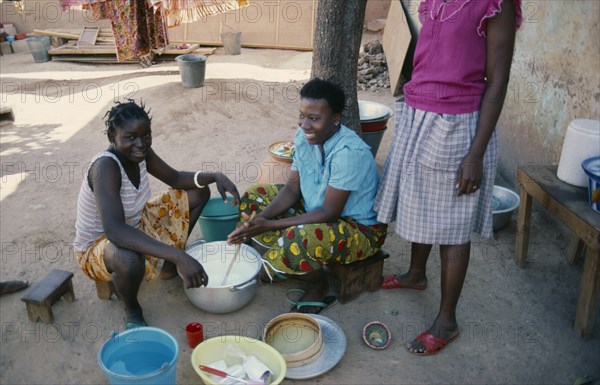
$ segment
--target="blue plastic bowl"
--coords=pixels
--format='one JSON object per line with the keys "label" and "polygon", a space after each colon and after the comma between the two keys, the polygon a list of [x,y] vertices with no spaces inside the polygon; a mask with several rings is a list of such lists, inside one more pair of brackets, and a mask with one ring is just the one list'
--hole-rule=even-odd
{"label": "blue plastic bowl", "polygon": [[499,231],[508,225],[511,219],[513,212],[519,207],[520,201],[519,195],[509,189],[495,185],[493,187],[492,207],[493,213],[493,231]]}
{"label": "blue plastic bowl", "polygon": [[582,167],[584,171],[588,176],[588,201],[590,205],[595,211],[600,212],[600,156],[597,157],[589,158],[582,162]]}

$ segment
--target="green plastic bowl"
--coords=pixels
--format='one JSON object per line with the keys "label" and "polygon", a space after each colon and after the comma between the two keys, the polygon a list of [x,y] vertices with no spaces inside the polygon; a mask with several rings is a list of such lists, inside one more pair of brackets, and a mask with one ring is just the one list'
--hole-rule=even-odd
{"label": "green plastic bowl", "polygon": [[212,197],[204,208],[198,220],[198,223],[205,242],[222,241],[226,240],[228,234],[235,230],[237,222],[239,218],[239,206],[231,206],[232,197],[228,197],[228,202],[226,205],[220,196]]}

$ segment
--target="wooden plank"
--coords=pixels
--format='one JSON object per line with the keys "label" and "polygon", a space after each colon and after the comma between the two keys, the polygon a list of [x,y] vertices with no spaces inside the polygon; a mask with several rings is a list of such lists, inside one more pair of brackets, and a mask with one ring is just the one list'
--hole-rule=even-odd
{"label": "wooden plank", "polygon": [[95,45],[99,32],[99,28],[97,27],[84,27],[82,31],[78,40],[77,45],[79,47],[87,46],[91,46]]}
{"label": "wooden plank", "polygon": [[48,53],[51,55],[78,55],[93,54],[91,55],[100,54],[116,54],[116,47],[112,47],[94,46],[96,47],[75,48],[77,47],[65,49],[58,48],[49,50]]}
{"label": "wooden plank", "polygon": [[556,176],[556,166],[528,166],[527,169],[519,168],[521,172],[517,176],[522,175],[521,184],[533,198],[551,213],[554,217],[565,225],[588,246],[595,250],[600,250],[600,221],[597,213],[588,205],[586,189],[573,186],[559,180]]}
{"label": "wooden plank", "polygon": [[189,48],[183,49],[153,49],[154,53],[159,55],[166,54],[170,54],[175,55],[191,53],[193,51],[200,48],[199,47],[200,45],[196,43],[197,44],[192,44]]}
{"label": "wooden plank", "polygon": [[87,63],[100,64],[140,64],[140,61],[138,60],[118,61],[117,56],[105,56],[79,55],[62,55],[60,56],[54,56],[52,61],[73,62]]}
{"label": "wooden plank", "polygon": [[585,339],[589,339],[593,333],[594,322],[596,314],[600,289],[600,250],[593,250],[588,247],[585,259],[584,268],[581,280],[581,285],[576,316],[574,324],[574,329],[581,338]]}
{"label": "wooden plank", "polygon": [[[32,34],[37,35],[48,36],[65,38],[66,39],[79,40],[80,36],[80,35],[68,33],[49,31],[51,30],[44,30],[34,29]],[[99,42],[114,42],[114,38],[100,38],[100,37],[96,39]]]}
{"label": "wooden plank", "polygon": [[401,77],[401,71],[412,39],[411,34],[403,8],[400,0],[392,0],[389,11],[382,39],[382,43],[388,66],[390,85],[390,90],[394,96],[399,94],[401,85],[400,81]]}
{"label": "wooden plank", "polygon": [[532,202],[532,198],[527,191],[522,185],[522,181],[523,175],[520,170],[518,170],[517,177],[517,182],[520,187],[520,205],[517,224],[517,228],[515,250],[515,262],[519,267],[523,268],[527,259],[529,239]]}
{"label": "wooden plank", "polygon": [[578,264],[579,260],[585,249],[585,244],[580,238],[575,235],[572,235],[571,238],[567,253],[567,258],[570,265],[574,265]]}
{"label": "wooden plank", "polygon": [[[309,47],[299,46],[273,45],[269,44],[260,44],[246,43],[242,43],[240,47],[251,48],[255,48],[276,49],[289,50],[308,51],[312,51],[312,48]],[[197,43],[202,46],[206,46],[219,47],[223,45],[221,42],[196,41],[195,41],[192,42]],[[184,41],[171,40],[171,43],[184,43]]]}

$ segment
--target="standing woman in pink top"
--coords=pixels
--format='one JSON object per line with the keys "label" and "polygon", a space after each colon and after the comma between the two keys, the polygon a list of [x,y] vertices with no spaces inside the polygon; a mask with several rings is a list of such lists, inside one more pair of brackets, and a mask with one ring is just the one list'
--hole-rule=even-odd
{"label": "standing woman in pink top", "polygon": [[475,232],[492,239],[492,195],[498,157],[498,148],[495,128],[505,100],[513,54],[516,30],[522,21],[520,0],[422,0],[419,6],[419,16],[422,26],[414,57],[414,68],[411,81],[404,86],[405,99],[397,101],[394,139],[384,167],[375,205],[379,222],[389,223],[396,219],[396,233],[412,243],[410,268],[405,274],[384,276],[383,288],[423,290],[427,287],[426,264],[433,244],[439,244],[441,259],[441,302],[439,312],[431,327],[408,344],[409,352],[419,355],[434,355],[460,335],[455,313],[469,262],[471,234]]}

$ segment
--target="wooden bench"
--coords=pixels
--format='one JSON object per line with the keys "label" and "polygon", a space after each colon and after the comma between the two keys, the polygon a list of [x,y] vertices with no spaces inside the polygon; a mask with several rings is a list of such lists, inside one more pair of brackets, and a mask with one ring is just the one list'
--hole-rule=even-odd
{"label": "wooden bench", "polygon": [[588,204],[587,189],[573,186],[559,180],[556,175],[557,167],[553,166],[543,166],[529,165],[525,168],[519,167],[517,174],[517,182],[520,188],[520,206],[517,226],[515,263],[523,269],[527,257],[529,240],[532,199],[534,199],[558,220],[568,227],[573,234],[569,247],[568,261],[572,264],[577,263],[580,254],[587,248],[585,259],[578,303],[574,325],[574,329],[583,339],[587,339],[592,335],[600,288],[600,214],[594,211]]}
{"label": "wooden bench", "polygon": [[72,282],[73,273],[66,271],[55,269],[50,272],[40,281],[34,284],[26,293],[22,298],[26,305],[29,319],[33,322],[37,322],[39,318],[46,323],[53,323],[54,319],[52,311],[52,305],[62,297],[64,296],[65,300],[72,303],[75,300]]}
{"label": "wooden bench", "polygon": [[329,266],[334,271],[340,282],[340,291],[338,301],[343,304],[355,299],[358,295],[365,291],[373,292],[378,290],[381,286],[384,260],[390,256],[387,252],[380,250],[374,255],[366,259],[348,264],[344,264],[334,263]]}

